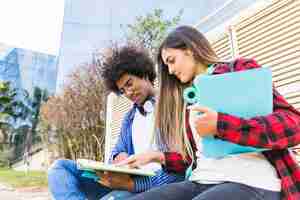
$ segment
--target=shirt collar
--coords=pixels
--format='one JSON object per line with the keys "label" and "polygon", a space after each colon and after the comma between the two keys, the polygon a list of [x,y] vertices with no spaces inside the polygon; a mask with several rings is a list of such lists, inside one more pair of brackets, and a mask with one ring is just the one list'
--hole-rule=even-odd
{"label": "shirt collar", "polygon": [[135,103],[134,106],[141,114],[145,116],[146,115],[149,113],[152,113],[154,109],[155,100],[154,97],[150,96],[152,97],[148,97],[145,102],[142,106],[139,106],[139,105]]}

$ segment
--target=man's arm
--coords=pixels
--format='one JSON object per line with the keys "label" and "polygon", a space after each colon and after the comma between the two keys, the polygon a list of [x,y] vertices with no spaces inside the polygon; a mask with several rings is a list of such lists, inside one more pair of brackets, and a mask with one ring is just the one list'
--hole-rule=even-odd
{"label": "man's arm", "polygon": [[114,163],[113,162],[118,155],[121,155],[121,153],[126,153],[127,155],[127,150],[126,145],[127,147],[126,140],[122,137],[122,133],[121,132],[117,143],[113,149],[111,153],[111,155],[109,161],[110,163]]}
{"label": "man's arm", "polygon": [[[164,170],[165,170],[169,173],[185,174],[185,171],[187,167],[191,164],[191,159],[189,156],[184,160],[181,154],[174,152],[167,152],[153,151],[149,151],[144,153],[133,155],[130,156],[130,157],[123,161],[118,164],[123,165],[127,165],[132,168],[134,168],[145,165],[149,163],[154,162],[161,164]],[[196,149],[195,145],[191,145],[193,146],[193,150],[196,151]]]}
{"label": "man's arm", "polygon": [[116,144],[111,153],[110,160],[109,158],[109,163],[112,163],[117,156],[121,153],[126,153],[128,156],[128,142],[129,142],[127,138],[127,131],[129,123],[128,120],[131,111],[128,113],[127,113],[122,122],[122,124],[118,140]]}
{"label": "man's arm", "polygon": [[158,170],[155,176],[150,177],[144,176],[131,176],[127,174],[119,173],[103,173],[97,172],[97,174],[100,178],[99,183],[107,187],[114,189],[119,189],[137,193],[146,191],[154,187],[160,186],[162,185],[185,180],[183,175],[170,174],[163,170]]}
{"label": "man's arm", "polygon": [[134,187],[133,192],[143,192],[155,187],[161,186],[162,185],[171,183],[176,182],[182,181],[184,180],[184,176],[179,174],[169,173],[168,173],[164,170],[158,170],[156,173],[156,175],[151,177],[141,176],[137,176],[133,178],[134,182]]}

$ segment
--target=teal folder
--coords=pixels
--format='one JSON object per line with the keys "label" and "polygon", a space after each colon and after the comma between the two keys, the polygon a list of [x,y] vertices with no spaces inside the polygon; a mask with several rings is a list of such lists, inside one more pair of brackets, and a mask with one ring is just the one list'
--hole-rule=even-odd
{"label": "teal folder", "polygon": [[[239,72],[235,72],[217,75],[200,75],[196,77],[193,83],[193,86],[188,88],[184,92],[184,97],[185,101],[191,104],[199,104],[213,109],[217,111],[229,114],[246,119],[258,116],[264,116],[272,113],[273,109],[272,78],[271,70],[268,68],[261,68],[257,69],[253,69]],[[221,158],[229,155],[253,152],[260,152],[267,149],[262,149],[239,145],[226,141],[212,137],[204,137],[202,140],[203,152],[204,156],[212,158]]]}

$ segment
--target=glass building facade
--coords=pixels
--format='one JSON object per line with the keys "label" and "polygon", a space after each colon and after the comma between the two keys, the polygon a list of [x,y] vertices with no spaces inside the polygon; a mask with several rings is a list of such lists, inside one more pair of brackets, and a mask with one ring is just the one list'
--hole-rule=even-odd
{"label": "glass building facade", "polygon": [[25,89],[32,95],[34,87],[38,87],[42,89],[46,89],[51,95],[55,93],[57,78],[57,57],[53,55],[49,55],[42,53],[36,52],[29,50],[18,48],[13,48],[2,44],[0,50],[0,80],[5,81],[9,81],[13,87]]}

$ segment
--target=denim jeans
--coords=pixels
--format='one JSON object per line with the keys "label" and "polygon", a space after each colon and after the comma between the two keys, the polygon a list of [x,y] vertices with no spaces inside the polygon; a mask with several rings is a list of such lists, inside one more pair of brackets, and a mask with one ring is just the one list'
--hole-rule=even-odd
{"label": "denim jeans", "polygon": [[205,184],[199,184],[194,182],[188,181],[183,182],[175,183],[167,185],[152,189],[143,193],[138,194],[132,197],[128,198],[128,200],[183,200],[280,200],[280,192],[274,192],[257,188],[252,187],[241,184],[228,182],[220,184],[213,185]]}
{"label": "denim jeans", "polygon": [[98,199],[105,200],[116,200],[123,199],[130,196],[135,195],[127,191],[113,191],[109,188],[103,186],[91,179],[81,177],[82,171],[77,168],[75,161],[69,160],[65,160],[61,159],[56,161],[48,171],[48,181],[49,189],[52,195],[55,200],[100,200]]}

